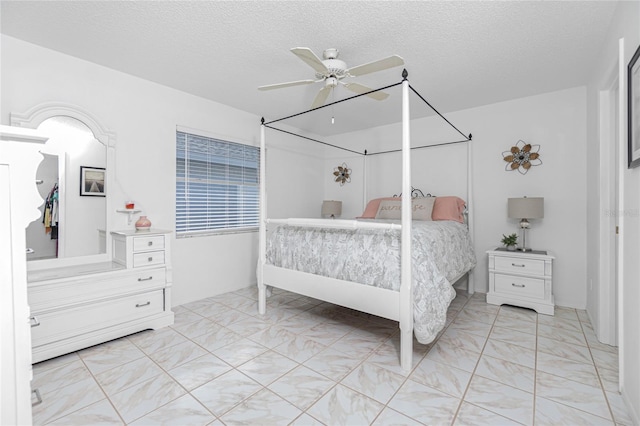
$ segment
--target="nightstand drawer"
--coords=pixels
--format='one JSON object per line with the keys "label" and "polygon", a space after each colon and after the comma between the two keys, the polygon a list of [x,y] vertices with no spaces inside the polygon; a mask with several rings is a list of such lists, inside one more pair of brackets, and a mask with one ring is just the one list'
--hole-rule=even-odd
{"label": "nightstand drawer", "polygon": [[146,266],[159,265],[165,263],[165,251],[152,251],[150,252],[137,253],[133,255],[133,266],[134,268]]}
{"label": "nightstand drawer", "polygon": [[513,273],[545,276],[545,261],[536,259],[528,259],[516,256],[511,257],[503,256],[495,256],[495,270]]}
{"label": "nightstand drawer", "polygon": [[544,279],[528,278],[495,273],[495,291],[496,293],[513,295],[514,296],[526,298],[531,297],[540,299],[544,299],[544,293],[545,283]]}
{"label": "nightstand drawer", "polygon": [[164,235],[159,235],[155,236],[133,237],[133,252],[137,252],[151,250],[160,249],[164,249]]}

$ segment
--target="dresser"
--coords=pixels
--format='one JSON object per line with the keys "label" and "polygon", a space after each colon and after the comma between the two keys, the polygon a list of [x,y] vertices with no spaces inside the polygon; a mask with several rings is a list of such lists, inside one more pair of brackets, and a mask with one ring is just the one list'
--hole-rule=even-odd
{"label": "dresser", "polygon": [[33,362],[38,362],[146,329],[155,329],[172,324],[174,316],[171,307],[172,272],[170,262],[170,231],[152,230],[148,231],[122,231],[112,232],[112,261],[89,263],[29,271],[28,298],[31,309]]}
{"label": "dresser", "polygon": [[496,249],[488,251],[489,289],[487,296],[487,303],[498,305],[508,304],[532,309],[539,313],[550,315],[554,315],[553,278],[553,262],[555,257],[544,251],[533,251],[525,252]]}

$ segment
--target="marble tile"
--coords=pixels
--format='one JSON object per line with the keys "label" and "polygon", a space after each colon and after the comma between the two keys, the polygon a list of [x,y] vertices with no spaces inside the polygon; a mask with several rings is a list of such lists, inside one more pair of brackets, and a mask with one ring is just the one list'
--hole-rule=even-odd
{"label": "marble tile", "polygon": [[147,357],[138,359],[95,375],[97,381],[108,395],[112,395],[134,385],[152,378],[164,372],[161,368]]}
{"label": "marble tile", "polygon": [[367,356],[377,348],[385,341],[378,337],[368,336],[354,332],[352,332],[339,339],[330,346],[338,351],[352,355],[356,357],[362,358]]}
{"label": "marble tile", "polygon": [[181,324],[170,326],[175,330],[186,337],[190,339],[201,335],[207,333],[214,332],[220,329],[222,326],[218,324],[207,318],[201,318],[199,320],[185,324]]}
{"label": "marble tile", "polygon": [[97,384],[93,378],[85,378],[70,385],[60,388],[54,388],[47,392],[41,392],[42,403],[33,407],[32,412],[34,424],[45,424],[58,419],[97,402],[101,400],[105,399],[105,395]]}
{"label": "marble tile", "polygon": [[208,318],[225,327],[229,327],[230,325],[239,321],[245,320],[249,318],[253,318],[254,317],[231,308],[222,315],[214,317],[209,316]]}
{"label": "marble tile", "polygon": [[586,340],[582,331],[578,331],[570,330],[564,328],[560,328],[542,324],[538,324],[538,336],[540,336],[567,343],[578,345],[587,346]]}
{"label": "marble tile", "polygon": [[433,361],[449,365],[469,372],[473,372],[481,353],[472,351],[445,343],[437,342],[427,354],[425,359],[429,359]]}
{"label": "marble tile", "polygon": [[594,332],[589,332],[585,331],[585,335],[587,342],[588,346],[592,349],[596,349],[602,351],[609,352],[618,355],[618,349],[617,347],[602,343],[598,341],[596,336]]}
{"label": "marble tile", "polygon": [[242,336],[245,337],[252,335],[268,328],[272,326],[271,323],[255,317],[248,316],[232,323],[227,326],[229,329]]}
{"label": "marble tile", "polygon": [[179,326],[187,324],[193,322],[197,321],[203,318],[202,316],[195,313],[189,310],[179,312],[175,313],[174,318],[174,322],[173,326]]}
{"label": "marble tile", "polygon": [[229,344],[221,348],[214,351],[213,354],[232,366],[236,367],[269,350],[265,347],[255,342],[245,338],[241,338],[234,343]]}
{"label": "marble tile", "polygon": [[573,308],[569,308],[558,306],[556,306],[554,312],[555,316],[561,318],[563,318],[575,321],[579,321],[579,319],[575,309]]}
{"label": "marble tile", "polygon": [[268,351],[250,360],[238,367],[238,370],[264,386],[266,386],[296,367],[299,364],[274,351]]}
{"label": "marble tile", "polygon": [[518,320],[523,321],[536,322],[538,318],[536,311],[530,309],[506,305],[502,305],[498,314],[498,318],[503,319],[507,319]]}
{"label": "marble tile", "polygon": [[415,381],[453,396],[460,398],[465,391],[472,375],[471,373],[448,365],[433,361],[425,357],[418,365],[409,378]]}
{"label": "marble tile", "polygon": [[389,407],[414,419],[419,419],[421,423],[430,424],[451,424],[460,401],[460,399],[418,383],[408,379],[405,383],[387,405]]}
{"label": "marble tile", "polygon": [[248,399],[243,402],[221,417],[221,421],[226,425],[230,426],[237,425],[283,425],[288,424],[295,419],[302,413],[299,409],[267,389],[263,389]]}
{"label": "marble tile", "polygon": [[383,410],[372,424],[374,426],[385,426],[389,425],[400,426],[419,426],[423,424],[388,407],[383,409]]}
{"label": "marble tile", "polygon": [[538,321],[538,325],[545,325],[572,331],[578,332],[582,332],[582,328],[581,323],[577,320],[572,320],[561,317],[555,316],[544,315],[540,315]]}
{"label": "marble tile", "polygon": [[215,415],[219,417],[241,402],[257,392],[263,388],[262,386],[250,378],[236,370],[232,370],[192,391],[191,394],[196,398],[210,411]]}
{"label": "marble tile", "polygon": [[339,381],[354,369],[362,360],[355,358],[331,348],[328,348],[323,351],[315,355],[303,363],[303,365],[335,381]]}
{"label": "marble tile", "polygon": [[579,362],[591,364],[593,363],[589,349],[580,345],[575,345],[557,341],[543,337],[538,337],[538,352],[544,352],[549,354]]}
{"label": "marble tile", "polygon": [[231,311],[233,309],[223,304],[211,301],[199,307],[191,310],[202,316],[213,320],[222,317]]}
{"label": "marble tile", "polygon": [[483,337],[487,337],[489,334],[492,326],[490,324],[480,323],[462,319],[460,319],[456,318],[450,325],[448,329],[454,329],[468,332]]}
{"label": "marble tile", "polygon": [[313,316],[305,313],[303,313],[298,315],[284,319],[278,322],[278,326],[287,330],[295,334],[301,334],[305,331],[314,326],[318,325],[321,321]]}
{"label": "marble tile", "polygon": [[168,370],[174,368],[187,362],[205,355],[207,351],[198,345],[190,341],[188,341],[168,348],[159,350],[149,355],[150,358],[160,365],[163,369]]}
{"label": "marble tile", "polygon": [[471,307],[467,306],[460,311],[456,318],[458,320],[484,323],[492,326],[496,318],[496,314],[492,314],[484,312],[480,312],[475,310]]}
{"label": "marble tile", "polygon": [[277,325],[273,325],[250,336],[246,336],[250,339],[268,348],[272,348],[291,341],[297,336],[295,334]]}
{"label": "marble tile", "polygon": [[374,400],[341,385],[337,385],[311,407],[306,412],[327,425],[355,425],[370,424],[382,410],[384,406]]}
{"label": "marble tile", "polygon": [[186,389],[190,391],[200,386],[229,371],[232,367],[214,355],[207,354],[195,359],[194,359],[168,371],[173,378]]}
{"label": "marble tile", "polygon": [[238,341],[242,339],[242,336],[227,328],[224,327],[219,330],[201,335],[194,338],[193,341],[210,352],[214,352],[219,349]]}
{"label": "marble tile", "polygon": [[483,351],[487,337],[483,337],[462,330],[450,328],[446,330],[442,336],[437,340],[439,342],[458,347],[479,353]]}
{"label": "marble tile", "polygon": [[312,327],[304,332],[305,337],[324,345],[328,346],[344,336],[351,330],[335,325],[337,324],[325,322]]}
{"label": "marble tile", "polygon": [[461,426],[493,425],[508,426],[512,426],[520,425],[520,423],[514,421],[490,411],[464,401],[461,405],[456,418],[453,424]]}
{"label": "marble tile", "polygon": [[618,371],[618,354],[606,351],[603,351],[595,349],[591,349],[591,353],[596,367],[609,369],[614,371]]}
{"label": "marble tile", "polygon": [[533,394],[535,385],[535,369],[527,367],[517,363],[511,362],[501,359],[491,357],[487,355],[483,355],[480,360],[476,369],[475,374],[522,390]]}
{"label": "marble tile", "polygon": [[597,368],[598,374],[602,383],[603,388],[607,391],[612,392],[619,392],[619,372],[614,370],[610,370],[605,368]]}
{"label": "marble tile", "polygon": [[325,426],[324,424],[305,413],[304,413],[296,419],[291,423],[290,422],[289,426]]}
{"label": "marble tile", "polygon": [[107,399],[103,399],[84,408],[82,408],[55,421],[49,424],[58,426],[79,425],[105,426],[110,425],[124,425],[119,415]]}
{"label": "marble tile", "polygon": [[507,361],[517,363],[526,367],[535,368],[536,352],[532,350],[516,345],[504,342],[500,342],[492,340],[488,340],[485,349],[484,354]]}
{"label": "marble tile", "polygon": [[405,381],[405,377],[401,375],[397,374],[375,364],[364,362],[342,380],[340,383],[350,388],[382,403],[385,405]]}
{"label": "marble tile", "polygon": [[602,389],[569,380],[564,378],[539,371],[536,376],[536,396],[543,397],[604,418],[610,418],[609,409]]}
{"label": "marble tile", "polygon": [[35,376],[49,369],[56,368],[80,359],[79,355],[75,352],[68,354],[37,363],[32,365],[32,369],[34,376]]}
{"label": "marble tile", "polygon": [[497,414],[518,422],[525,424],[531,424],[533,421],[533,415],[534,395],[516,388],[491,380],[475,375],[472,379],[464,399],[468,402]]}
{"label": "marble tile", "polygon": [[612,392],[606,392],[606,397],[613,413],[614,419],[617,425],[631,426],[634,424],[633,420],[629,414],[626,407],[624,402],[620,393],[616,391]]}
{"label": "marble tile", "polygon": [[159,408],[131,423],[132,426],[155,425],[179,426],[194,425],[207,425],[216,418],[194,398],[188,394],[180,397]]}
{"label": "marble tile", "polygon": [[508,315],[501,315],[499,314],[494,324],[494,326],[509,328],[518,331],[535,335],[537,327],[537,322],[528,320],[516,319]]}
{"label": "marble tile", "polygon": [[585,322],[589,323],[591,322],[588,315],[586,310],[580,310],[576,309],[576,312],[580,321],[581,322]]}
{"label": "marble tile", "polygon": [[327,347],[303,336],[299,335],[294,337],[294,339],[276,346],[273,350],[283,355],[300,363],[302,363],[326,348]]}
{"label": "marble tile", "polygon": [[141,358],[145,355],[141,350],[127,339],[118,339],[96,346],[83,350],[78,353],[83,360],[88,369],[94,374],[98,374],[109,369],[113,368],[134,360]]}
{"label": "marble tile", "polygon": [[520,346],[532,350],[536,350],[536,335],[528,333],[524,333],[513,329],[498,326],[494,326],[489,337],[491,340],[497,340]]}
{"label": "marble tile", "polygon": [[575,361],[562,357],[560,357],[543,352],[539,352],[537,356],[537,370],[596,387],[600,386],[595,367],[591,364]]}
{"label": "marble tile", "polygon": [[[387,369],[393,372],[404,376],[408,376],[410,372],[407,372],[402,369],[400,363],[400,353],[399,342],[394,338],[388,340],[380,346],[366,358],[366,361],[377,365]],[[428,349],[426,345],[418,345],[414,340],[411,371],[416,367]]]}
{"label": "marble tile", "polygon": [[268,388],[300,409],[305,410],[314,403],[335,384],[335,382],[303,366],[299,366],[269,385]]}
{"label": "marble tile", "polygon": [[166,327],[156,330],[148,330],[128,336],[128,339],[137,346],[144,352],[148,354],[152,353],[158,350],[167,348],[187,341],[188,339],[170,327]]}
{"label": "marble tile", "polygon": [[126,423],[130,423],[135,420],[178,398],[186,393],[184,389],[180,386],[167,374],[164,373],[149,380],[139,383],[120,392],[110,396],[111,401]]}
{"label": "marble tile", "polygon": [[544,398],[537,396],[536,402],[535,424],[553,426],[561,424],[564,425],[600,425],[604,426],[609,425],[613,426],[613,422],[604,418],[593,415],[581,410]]}
{"label": "marble tile", "polygon": [[52,368],[35,370],[31,384],[32,389],[39,389],[41,393],[48,392],[75,383],[84,379],[91,378],[91,374],[82,361],[77,357],[73,358],[68,358],[72,360],[70,363],[62,363]]}

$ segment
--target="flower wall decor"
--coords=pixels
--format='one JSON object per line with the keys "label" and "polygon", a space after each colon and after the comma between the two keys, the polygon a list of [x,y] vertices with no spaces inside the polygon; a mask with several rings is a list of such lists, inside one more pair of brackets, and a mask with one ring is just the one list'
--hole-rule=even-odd
{"label": "flower wall decor", "polygon": [[349,183],[351,180],[350,176],[351,172],[351,168],[350,170],[345,163],[342,163],[342,165],[335,168],[334,169],[333,175],[335,176],[335,182],[341,183],[340,184],[342,187],[345,183]]}
{"label": "flower wall decor", "polygon": [[518,170],[524,176],[532,166],[537,166],[542,164],[539,153],[540,145],[534,145],[526,143],[520,140],[515,144],[517,145],[511,147],[509,151],[505,151],[502,153],[504,161],[508,163],[505,168],[506,171]]}

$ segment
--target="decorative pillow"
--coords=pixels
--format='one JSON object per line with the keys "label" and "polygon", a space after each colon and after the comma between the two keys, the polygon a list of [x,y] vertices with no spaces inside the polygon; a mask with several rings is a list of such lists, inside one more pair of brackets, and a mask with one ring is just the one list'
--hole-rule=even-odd
{"label": "decorative pillow", "polygon": [[432,220],[450,220],[464,223],[464,219],[463,214],[465,206],[465,201],[455,196],[446,196],[442,197],[435,197],[435,201],[432,213]]}
{"label": "decorative pillow", "polygon": [[[431,220],[431,216],[435,200],[433,197],[426,197],[424,198],[420,198],[412,199],[412,210],[413,212],[412,216],[413,220]],[[375,218],[380,219],[401,219],[401,200],[380,200],[379,207]]]}
{"label": "decorative pillow", "polygon": [[364,212],[361,216],[357,217],[359,219],[375,219],[379,208],[380,202],[384,200],[400,200],[400,197],[386,197],[384,198],[379,198],[370,200],[367,205]]}

